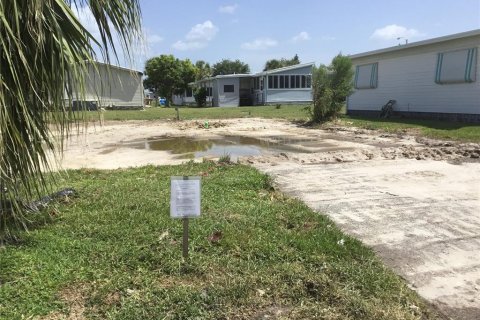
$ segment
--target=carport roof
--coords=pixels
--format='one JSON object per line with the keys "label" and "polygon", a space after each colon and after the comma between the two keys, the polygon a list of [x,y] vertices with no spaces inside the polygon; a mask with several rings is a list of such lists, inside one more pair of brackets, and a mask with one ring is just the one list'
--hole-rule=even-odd
{"label": "carport roof", "polygon": [[254,76],[258,76],[276,73],[279,72],[287,71],[301,68],[310,66],[314,66],[316,64],[313,62],[309,62],[311,63],[298,64],[290,66],[279,68],[261,72],[254,74]]}

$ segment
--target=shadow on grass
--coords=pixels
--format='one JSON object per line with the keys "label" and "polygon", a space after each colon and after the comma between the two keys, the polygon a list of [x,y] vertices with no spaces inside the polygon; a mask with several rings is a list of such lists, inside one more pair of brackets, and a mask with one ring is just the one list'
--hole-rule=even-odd
{"label": "shadow on grass", "polygon": [[56,213],[56,209],[52,206],[44,209],[38,212],[28,212],[24,214],[24,219],[23,224],[16,221],[12,218],[7,218],[7,223],[8,232],[0,241],[0,246],[19,246],[27,244],[29,240],[29,232],[36,231],[34,230],[40,229],[55,222]]}
{"label": "shadow on grass", "polygon": [[[19,214],[17,212],[17,218],[14,217],[14,213],[10,210],[1,213],[6,224],[8,232],[4,235],[0,235],[0,246],[5,245],[16,246],[25,244],[26,240],[28,237],[28,232],[33,231],[54,223],[59,215],[58,206],[62,204],[69,204],[73,199],[78,197],[78,195],[72,188],[65,188],[59,192],[53,193],[24,206],[24,212]],[[60,193],[68,189],[73,190],[73,194],[65,195]]]}
{"label": "shadow on grass", "polygon": [[443,120],[434,120],[414,119],[398,117],[394,117],[386,119],[384,118],[367,117],[359,116],[351,116],[345,115],[340,118],[347,121],[350,120],[358,121],[366,123],[378,124],[379,129],[384,126],[394,124],[399,125],[406,128],[409,127],[424,127],[432,129],[443,130],[456,130],[467,127],[479,127],[480,129],[480,124],[470,123],[455,122]]}

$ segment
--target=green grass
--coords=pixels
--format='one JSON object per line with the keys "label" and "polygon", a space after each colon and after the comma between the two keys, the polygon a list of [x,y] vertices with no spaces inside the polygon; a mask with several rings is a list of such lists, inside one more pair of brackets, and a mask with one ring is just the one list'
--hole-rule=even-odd
{"label": "green grass", "polygon": [[[257,106],[247,107],[225,108],[206,108],[180,107],[180,117],[182,120],[201,119],[223,119],[249,117],[273,118],[293,120],[307,120],[307,113],[304,111],[305,105],[282,105],[280,109],[277,109],[276,106]],[[154,107],[139,111],[135,110],[129,111],[106,111],[104,116],[105,120],[151,120],[174,119],[176,118],[175,108]],[[92,111],[91,118],[98,121],[98,113]]]}
{"label": "green grass", "polygon": [[[384,266],[369,249],[356,240],[343,234],[328,218],[312,211],[301,202],[286,197],[272,189],[268,177],[247,166],[207,162],[200,164],[189,163],[180,166],[148,167],[111,171],[86,170],[69,172],[69,179],[60,181],[62,186],[72,186],[78,190],[79,196],[49,209],[50,219],[43,221],[39,215],[29,233],[21,233],[17,242],[0,250],[0,319],[23,319],[45,315],[52,319],[63,315],[81,315],[93,319],[250,319],[280,313],[282,317],[292,319],[431,319],[436,318],[406,283]],[[202,216],[190,223],[191,244],[190,262],[183,264],[181,257],[182,221],[169,219],[169,177],[175,175],[202,175]]]}
{"label": "green grass", "polygon": [[370,118],[347,116],[343,116],[339,124],[377,130],[381,130],[389,132],[407,132],[423,136],[437,139],[480,142],[480,124],[471,124],[448,121],[420,120],[416,119],[391,118],[391,119]]}

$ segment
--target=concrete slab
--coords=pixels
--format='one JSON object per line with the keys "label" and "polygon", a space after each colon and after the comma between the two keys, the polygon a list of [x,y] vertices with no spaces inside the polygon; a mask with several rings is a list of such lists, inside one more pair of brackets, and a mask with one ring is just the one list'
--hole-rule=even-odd
{"label": "concrete slab", "polygon": [[437,306],[447,315],[455,319],[473,320],[480,319],[480,163],[451,164],[444,161],[399,159],[389,160],[356,161],[347,163],[306,165],[294,162],[282,162],[274,165],[257,163],[256,167],[274,177],[281,190],[302,200],[314,209],[327,214],[346,232],[358,238],[376,251],[386,264],[407,280],[419,294]]}

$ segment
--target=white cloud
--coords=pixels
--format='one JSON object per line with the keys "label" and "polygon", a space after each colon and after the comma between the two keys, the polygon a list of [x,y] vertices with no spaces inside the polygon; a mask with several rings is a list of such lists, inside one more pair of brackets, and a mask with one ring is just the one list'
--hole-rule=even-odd
{"label": "white cloud", "polygon": [[189,41],[185,41],[179,40],[172,45],[173,48],[182,51],[193,50],[200,49],[206,47],[207,43],[205,42]]}
{"label": "white cloud", "polygon": [[301,32],[293,37],[292,40],[294,42],[305,41],[310,40],[310,37],[308,33],[304,31]]}
{"label": "white cloud", "polygon": [[384,40],[391,40],[399,38],[408,38],[406,39],[422,36],[422,33],[415,29],[409,29],[403,26],[395,25],[397,24],[392,24],[379,29],[376,29],[370,37],[371,39]]}
{"label": "white cloud", "polygon": [[147,40],[148,44],[156,44],[161,42],[165,39],[164,38],[158,35],[154,34],[150,35],[147,35]]}
{"label": "white cloud", "polygon": [[163,37],[158,34],[152,32],[151,29],[147,28],[143,28],[140,42],[141,41],[142,45],[136,48],[133,49],[138,50],[143,61],[144,60],[155,52],[158,51],[158,45],[164,41],[164,37]]}
{"label": "white cloud", "polygon": [[211,40],[215,37],[219,30],[209,19],[203,23],[199,24],[192,27],[185,37],[185,40],[180,40],[176,42],[172,45],[173,48],[182,51],[200,49],[206,47]]}
{"label": "white cloud", "polygon": [[238,7],[237,3],[232,5],[230,5],[220,6],[218,10],[220,13],[224,13],[231,14],[235,13],[235,12]]}
{"label": "white cloud", "polygon": [[186,36],[186,39],[189,41],[201,40],[208,41],[212,40],[218,32],[218,28],[209,20],[208,20],[204,22],[205,23],[195,25],[189,32]]}
{"label": "white cloud", "polygon": [[248,42],[244,43],[240,46],[244,49],[251,50],[264,50],[270,47],[272,47],[277,46],[278,42],[276,40],[268,38],[258,38],[251,42]]}

